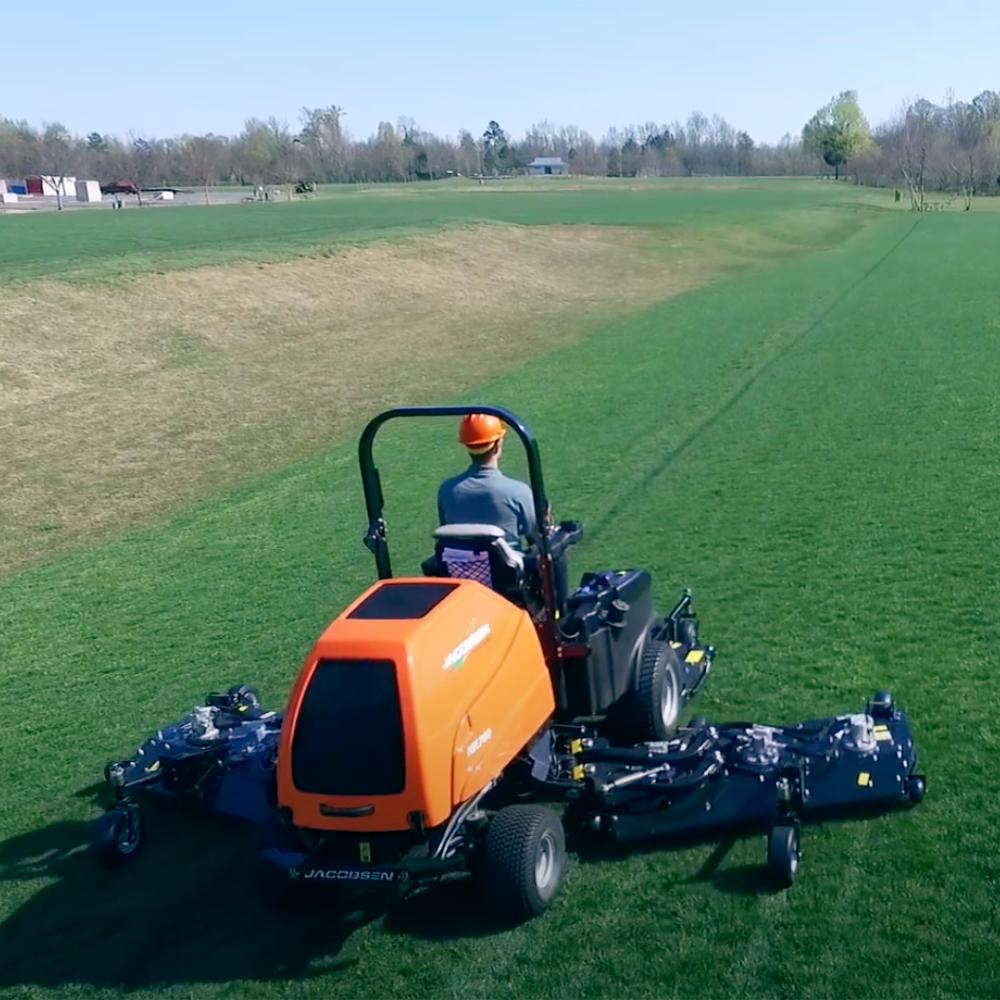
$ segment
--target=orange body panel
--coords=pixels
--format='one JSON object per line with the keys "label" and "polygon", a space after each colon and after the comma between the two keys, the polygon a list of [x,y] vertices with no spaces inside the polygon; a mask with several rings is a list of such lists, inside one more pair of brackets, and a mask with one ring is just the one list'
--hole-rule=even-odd
{"label": "orange body panel", "polygon": [[[278,764],[278,805],[291,809],[294,825],[314,829],[366,832],[404,830],[412,826],[411,814],[420,813],[427,828],[446,822],[455,806],[469,798],[500,774],[553,714],[555,706],[550,677],[536,632],[527,613],[475,581],[455,580],[451,591],[421,618],[394,619],[350,618],[351,612],[382,588],[428,583],[427,578],[382,581],[368,590],[330,624],[308,655],[290,696],[281,737]],[[309,793],[294,787],[292,760],[296,721],[306,692],[320,660],[391,660],[395,666],[401,712],[406,781],[400,794],[335,796]],[[368,815],[352,817],[323,815],[321,805],[332,810],[374,806]]]}

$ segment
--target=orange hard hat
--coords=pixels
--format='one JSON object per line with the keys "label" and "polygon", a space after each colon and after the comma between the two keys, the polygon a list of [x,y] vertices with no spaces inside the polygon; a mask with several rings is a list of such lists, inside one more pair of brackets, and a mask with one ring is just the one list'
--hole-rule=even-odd
{"label": "orange hard hat", "polygon": [[472,454],[479,454],[487,451],[506,434],[506,427],[499,417],[489,414],[474,413],[465,415],[460,424],[458,439]]}

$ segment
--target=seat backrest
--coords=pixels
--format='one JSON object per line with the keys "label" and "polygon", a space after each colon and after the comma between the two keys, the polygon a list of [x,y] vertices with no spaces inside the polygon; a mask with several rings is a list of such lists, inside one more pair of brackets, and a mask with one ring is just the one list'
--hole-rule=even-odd
{"label": "seat backrest", "polygon": [[493,578],[490,555],[488,551],[477,552],[445,546],[441,550],[441,559],[449,577],[461,579],[471,579],[493,589]]}
{"label": "seat backrest", "polygon": [[434,533],[438,555],[449,577],[475,580],[509,597],[519,593],[523,582],[524,557],[506,541],[503,530],[494,525],[480,524],[454,524],[439,527]]}

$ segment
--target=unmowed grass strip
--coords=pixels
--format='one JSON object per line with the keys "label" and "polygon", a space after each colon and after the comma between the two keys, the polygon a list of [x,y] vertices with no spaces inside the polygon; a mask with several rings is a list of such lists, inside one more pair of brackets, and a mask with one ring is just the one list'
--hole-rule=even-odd
{"label": "unmowed grass strip", "polygon": [[[45,280],[12,283],[0,312],[0,448],[8,458],[0,472],[0,516],[10,529],[0,543],[0,574],[11,574],[45,557],[116,536],[238,482],[267,473],[330,445],[355,419],[355,413],[402,397],[414,402],[451,393],[584,337],[614,314],[635,311],[734,269],[767,266],[793,253],[836,245],[874,216],[812,207],[725,225],[479,225],[342,248],[337,255],[277,263],[229,265],[119,278],[114,285]],[[534,196],[508,193],[516,203]]]}
{"label": "unmowed grass strip", "polygon": [[[30,571],[1,587],[0,651],[6,792],[0,986],[32,995],[280,996],[991,996],[997,993],[997,805],[991,774],[997,743],[995,691],[983,677],[997,644],[998,448],[995,437],[998,320],[991,269],[1000,232],[984,219],[888,219],[837,250],[681,296],[477,391],[526,415],[540,437],[557,515],[578,515],[593,529],[574,567],[644,565],[653,572],[660,604],[693,584],[705,636],[720,647],[718,666],[698,710],[716,718],[749,716],[779,722],[858,707],[873,689],[888,684],[911,713],[930,783],[929,799],[915,812],[806,828],[806,861],[794,890],[771,896],[758,881],[763,844],[755,837],[716,853],[713,845],[603,857],[575,856],[564,892],[548,916],[514,931],[499,931],[480,916],[468,887],[448,884],[398,906],[387,916],[319,910],[276,916],[261,907],[247,881],[253,844],[227,828],[164,817],[144,858],[128,873],[107,876],[74,851],[94,810],[86,790],[107,757],[129,751],[148,728],[187,709],[206,689],[252,679],[277,703],[316,632],[372,575],[358,538],[364,525],[353,448],[346,446],[191,512],[165,528]],[[427,551],[436,479],[459,464],[449,426],[389,429],[379,450],[400,570]]]}
{"label": "unmowed grass strip", "polygon": [[619,310],[640,308],[707,280],[732,261],[733,253],[705,242],[669,248],[609,227],[489,227],[368,245],[324,261],[198,269],[152,281],[130,279],[111,300],[99,288],[41,281],[9,296],[0,328],[0,448],[6,459],[0,475],[0,516],[11,530],[0,544],[0,572],[10,573],[55,552],[110,537],[249,476],[256,476],[326,447],[356,421],[356,414],[399,398],[437,398],[569,342],[578,341]]}

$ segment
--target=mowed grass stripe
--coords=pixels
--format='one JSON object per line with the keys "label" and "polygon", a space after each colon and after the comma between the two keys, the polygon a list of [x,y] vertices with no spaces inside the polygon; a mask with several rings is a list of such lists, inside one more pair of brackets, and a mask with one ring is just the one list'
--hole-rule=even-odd
{"label": "mowed grass stripe", "polygon": [[[996,741],[994,689],[984,683],[997,641],[995,541],[985,526],[996,517],[997,446],[990,428],[995,407],[997,307],[989,298],[989,251],[998,241],[994,225],[978,220],[964,225],[937,221],[924,227],[808,339],[779,363],[685,460],[670,468],[651,490],[671,498],[664,514],[689,540],[689,563],[714,562],[716,578],[704,597],[727,619],[721,649],[741,649],[739,670],[718,673],[711,694],[736,716],[796,717],[789,700],[818,713],[849,706],[858,691],[890,684],[912,712],[934,795],[917,813],[861,825],[832,825],[809,837],[808,878],[795,891],[809,900],[816,916],[790,921],[763,965],[784,993],[830,995],[843,989],[866,993],[866,972],[877,961],[913,968],[912,978],[894,980],[898,995],[992,995],[997,985],[990,953],[997,946],[996,863],[985,843],[1000,816],[986,790]],[[682,500],[705,476],[739,486],[741,500],[696,513]],[[755,981],[723,981],[719,988],[756,992]],[[808,953],[811,971],[799,967]]]}
{"label": "mowed grass stripe", "polygon": [[[997,639],[995,401],[997,328],[989,261],[996,251],[996,226],[962,217],[929,219],[863,283],[857,280],[897,242],[910,222],[887,222],[828,254],[684,296],[482,390],[527,414],[541,438],[556,512],[607,525],[586,543],[575,565],[640,564],[653,569],[662,604],[684,583],[694,584],[706,635],[720,646],[720,662],[699,711],[780,721],[856,706],[876,685],[890,683],[912,712],[932,783],[928,801],[917,812],[808,830],[802,880],[787,896],[755,893],[760,841],[738,841],[713,871],[710,846],[575,862],[564,897],[546,919],[509,934],[487,932],[460,888],[442,890],[350,935],[318,913],[278,920],[238,888],[250,853],[234,838],[166,825],[153,851],[127,879],[108,879],[73,857],[7,882],[9,916],[0,928],[0,984],[183,994],[300,995],[338,994],[604,996],[995,995],[997,813],[990,764],[997,745],[995,693],[987,685]],[[353,452],[345,448],[187,515],[166,529],[30,572],[5,586],[0,653],[5,672],[4,745],[20,748],[5,773],[18,803],[3,825],[27,839],[0,849],[4,862],[41,850],[40,826],[56,850],[73,843],[92,807],[69,793],[90,781],[107,755],[129,749],[147,727],[184,709],[208,686],[253,677],[273,700],[284,695],[296,662],[325,618],[370,577],[358,540],[363,523]],[[425,552],[435,478],[457,460],[450,429],[388,434],[382,456],[401,555]],[[692,443],[643,490],[633,484],[688,437]],[[235,897],[243,918],[236,928],[226,921]],[[406,528],[399,518],[411,508],[422,521]]]}

